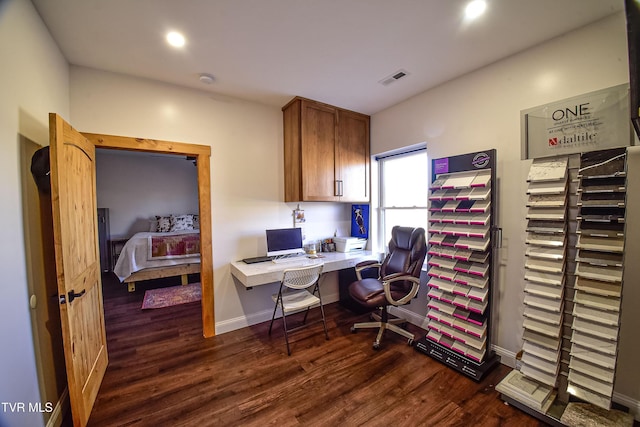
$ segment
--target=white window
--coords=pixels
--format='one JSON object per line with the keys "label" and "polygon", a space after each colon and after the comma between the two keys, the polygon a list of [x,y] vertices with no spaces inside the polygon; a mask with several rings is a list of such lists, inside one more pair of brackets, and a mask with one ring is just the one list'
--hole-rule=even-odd
{"label": "white window", "polygon": [[425,148],[383,156],[376,157],[379,163],[379,218],[382,235],[381,247],[386,247],[391,237],[391,230],[395,225],[417,227],[422,227],[427,231],[428,221],[428,160]]}

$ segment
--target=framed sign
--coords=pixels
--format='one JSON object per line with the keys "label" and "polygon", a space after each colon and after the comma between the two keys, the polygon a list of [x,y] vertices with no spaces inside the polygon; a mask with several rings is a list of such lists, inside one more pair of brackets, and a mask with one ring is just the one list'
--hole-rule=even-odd
{"label": "framed sign", "polygon": [[629,109],[629,84],[623,84],[521,111],[521,159],[530,159],[629,146],[633,141]]}

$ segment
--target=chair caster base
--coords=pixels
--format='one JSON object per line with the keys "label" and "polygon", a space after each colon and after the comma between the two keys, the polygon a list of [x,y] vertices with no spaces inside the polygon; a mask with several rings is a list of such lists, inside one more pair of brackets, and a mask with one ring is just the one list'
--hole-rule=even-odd
{"label": "chair caster base", "polygon": [[355,333],[354,334],[358,331],[357,330],[353,325],[350,329],[351,333]]}
{"label": "chair caster base", "polygon": [[413,346],[414,344],[414,340],[412,339],[408,339],[407,342],[408,346]]}
{"label": "chair caster base", "polygon": [[380,346],[380,343],[378,342],[374,342],[373,345],[373,349],[375,350],[379,350]]}

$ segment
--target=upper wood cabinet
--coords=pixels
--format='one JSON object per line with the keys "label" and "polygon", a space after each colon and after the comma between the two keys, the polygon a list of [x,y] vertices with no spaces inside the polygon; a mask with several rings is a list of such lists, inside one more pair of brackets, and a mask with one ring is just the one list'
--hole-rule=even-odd
{"label": "upper wood cabinet", "polygon": [[314,201],[368,202],[370,197],[369,190],[370,156],[369,126],[370,122],[369,116],[357,113],[303,98],[297,97],[283,107],[284,131],[285,202]]}

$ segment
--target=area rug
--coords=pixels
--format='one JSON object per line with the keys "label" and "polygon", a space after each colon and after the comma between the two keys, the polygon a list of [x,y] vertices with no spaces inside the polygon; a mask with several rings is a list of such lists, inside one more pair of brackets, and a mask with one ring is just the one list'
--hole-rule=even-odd
{"label": "area rug", "polygon": [[141,310],[163,308],[192,302],[201,300],[201,287],[200,283],[193,283],[188,285],[146,290]]}

